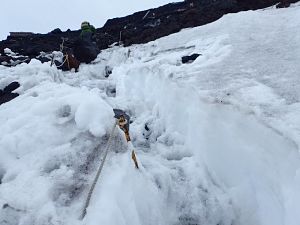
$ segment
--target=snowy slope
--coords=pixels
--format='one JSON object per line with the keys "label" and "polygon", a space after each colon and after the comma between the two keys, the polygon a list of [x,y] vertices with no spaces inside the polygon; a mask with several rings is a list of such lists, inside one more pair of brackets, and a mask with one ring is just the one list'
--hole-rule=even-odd
{"label": "snowy slope", "polygon": [[[183,31],[144,45],[138,45],[125,48],[115,47],[102,52],[93,65],[82,65],[79,73],[59,71],[49,65],[35,61],[12,68],[0,67],[0,88],[17,79],[21,84],[21,96],[6,104],[0,105],[0,224],[41,225],[79,224],[86,225],[127,225],[185,225],[189,224],[224,225],[300,225],[300,173],[299,147],[300,143],[300,44],[300,4],[287,9],[272,9],[228,15],[216,22],[208,25]],[[130,131],[141,168],[135,171],[121,131],[115,132],[114,142],[84,220],[78,220],[89,188],[106,145],[114,121],[112,108],[123,108],[133,117]],[[192,64],[181,64],[180,57],[194,53],[202,53]],[[105,66],[113,67],[113,72],[109,78],[105,78]]]}

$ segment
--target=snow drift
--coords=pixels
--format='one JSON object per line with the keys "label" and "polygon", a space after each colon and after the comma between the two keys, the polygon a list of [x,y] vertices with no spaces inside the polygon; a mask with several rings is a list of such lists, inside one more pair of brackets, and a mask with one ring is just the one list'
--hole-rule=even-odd
{"label": "snow drift", "polygon": [[[125,48],[116,47],[103,51],[92,65],[82,65],[78,73],[59,71],[48,64],[32,60],[30,64],[22,64],[14,68],[0,67],[0,88],[15,80],[20,82],[19,97],[1,106],[0,111],[0,207],[0,223],[9,225],[112,224],[150,225],[155,224],[185,225],[189,224],[224,225],[242,224],[247,225],[296,225],[300,223],[299,209],[300,195],[299,157],[300,131],[300,91],[299,73],[300,47],[299,43],[300,33],[299,3],[288,9],[252,11],[226,16],[214,23],[201,27],[185,30],[144,45],[137,45]],[[110,153],[83,222],[78,220],[90,185],[108,138],[108,133],[114,122],[112,108],[122,108],[131,115],[132,121],[130,132],[142,170],[135,170],[128,151],[118,151],[127,147],[120,131],[115,133],[113,149]],[[195,53],[202,53],[192,64],[181,64],[180,57]],[[109,65],[113,70],[112,74],[106,79],[105,69]]]}

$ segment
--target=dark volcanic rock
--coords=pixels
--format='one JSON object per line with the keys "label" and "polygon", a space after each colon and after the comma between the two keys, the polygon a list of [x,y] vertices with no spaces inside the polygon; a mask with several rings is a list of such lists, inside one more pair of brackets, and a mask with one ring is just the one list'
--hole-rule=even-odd
{"label": "dark volcanic rock", "polygon": [[52,34],[60,34],[63,32],[58,28],[57,28],[53,30],[49,33]]}
{"label": "dark volcanic rock", "polygon": [[17,93],[6,93],[0,96],[0,105],[4,103],[8,102],[15,98],[19,96],[19,94]]}
{"label": "dark volcanic rock", "polygon": [[[181,2],[168,4],[164,6],[135,13],[125,17],[112,19],[108,20],[102,28],[97,29],[95,36],[97,46],[99,50],[107,48],[114,43],[122,43],[126,46],[133,44],[145,43],[156,39],[179,31],[184,28],[199,26],[212,22],[220,18],[225,14],[248,10],[254,10],[276,5],[279,7],[287,7],[291,3],[297,2],[300,0],[209,0],[188,0]],[[45,52],[59,51],[63,39],[65,40],[64,45],[73,50],[77,48],[80,31],[70,31],[62,32],[57,29],[47,34],[36,34],[20,37],[9,37],[5,40],[0,42],[0,53],[2,54],[5,48],[9,48],[13,51],[31,58],[36,58],[42,51]],[[84,56],[80,61],[91,62],[91,58]],[[0,63],[7,60],[6,58],[1,58]]]}
{"label": "dark volcanic rock", "polygon": [[51,59],[47,57],[41,56],[37,57],[37,59],[43,63],[51,61]]}
{"label": "dark volcanic rock", "polygon": [[182,62],[183,64],[190,63],[197,59],[200,55],[201,54],[195,54],[197,53],[193,54],[189,56],[183,56],[182,58]]}
{"label": "dark volcanic rock", "polygon": [[19,96],[19,94],[17,93],[10,93],[20,87],[20,84],[17,82],[13,82],[8,85],[2,90],[0,90],[0,105],[9,101],[10,101],[15,98]]}
{"label": "dark volcanic rock", "polygon": [[0,65],[1,63],[1,62],[10,63],[11,57],[10,57],[6,55],[0,55]]}
{"label": "dark volcanic rock", "polygon": [[3,91],[5,93],[10,93],[20,87],[20,84],[17,82],[13,82],[11,83],[4,88]]}
{"label": "dark volcanic rock", "polygon": [[276,8],[285,8],[290,6],[291,2],[287,0],[283,0],[278,4],[277,3]]}
{"label": "dark volcanic rock", "polygon": [[8,66],[9,67],[14,66],[16,65],[24,62],[27,63],[30,61],[30,58],[22,56],[14,56],[14,57],[4,54],[2,55],[0,55],[0,65]]}

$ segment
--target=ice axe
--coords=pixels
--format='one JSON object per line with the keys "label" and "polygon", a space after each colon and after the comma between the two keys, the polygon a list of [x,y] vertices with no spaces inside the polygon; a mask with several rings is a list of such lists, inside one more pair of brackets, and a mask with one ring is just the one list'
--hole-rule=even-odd
{"label": "ice axe", "polygon": [[[130,119],[129,115],[124,112],[123,110],[117,109],[113,109],[115,116],[114,116],[117,120],[118,121],[117,123],[121,130],[124,132],[126,140],[128,144],[132,141],[131,140],[129,133],[129,129]],[[136,156],[135,151],[132,149],[131,157],[134,162],[136,169],[139,169],[139,167]]]}

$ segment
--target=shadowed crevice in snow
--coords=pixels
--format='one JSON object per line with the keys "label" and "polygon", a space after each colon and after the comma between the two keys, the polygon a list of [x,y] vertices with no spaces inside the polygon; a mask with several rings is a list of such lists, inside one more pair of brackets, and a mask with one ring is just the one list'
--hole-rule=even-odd
{"label": "shadowed crevice in snow", "polygon": [[16,209],[13,207],[7,204],[4,204],[0,210],[0,224],[3,225],[18,225],[20,221],[20,217],[25,215],[24,214],[27,212],[23,212],[20,210]]}
{"label": "shadowed crevice in snow", "polygon": [[56,170],[62,169],[62,167],[66,167],[74,172],[72,177],[66,183],[66,180],[60,180],[54,181],[53,188],[49,192],[52,200],[58,204],[62,206],[69,206],[74,201],[80,201],[82,197],[83,192],[90,184],[91,176],[96,168],[97,164],[100,159],[103,149],[107,141],[107,137],[97,138],[89,133],[82,133],[70,141],[71,145],[72,153],[62,158],[58,158],[49,160],[45,166],[44,172],[50,174],[48,175],[55,174]]}
{"label": "shadowed crevice in snow", "polygon": [[4,177],[6,172],[5,171],[0,164],[0,186],[2,183],[3,177]]}

